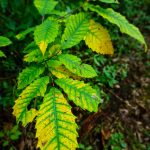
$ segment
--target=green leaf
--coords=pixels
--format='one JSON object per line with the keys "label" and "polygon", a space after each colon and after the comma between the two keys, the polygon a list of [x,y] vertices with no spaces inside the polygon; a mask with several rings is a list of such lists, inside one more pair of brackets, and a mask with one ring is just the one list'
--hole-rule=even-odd
{"label": "green leaf", "polygon": [[54,9],[58,2],[53,0],[34,0],[34,4],[35,6],[38,10],[41,15],[50,14],[52,13],[50,12]]}
{"label": "green leaf", "polygon": [[40,52],[39,48],[35,48],[37,49],[32,49],[34,50],[30,52],[30,53],[25,55],[24,57],[24,61],[31,63],[32,62],[42,62],[43,61],[43,57],[41,51]]}
{"label": "green leaf", "polygon": [[74,74],[69,71],[60,61],[56,60],[49,60],[47,63],[50,71],[51,71],[52,74],[58,78],[67,78],[72,77],[70,78],[78,79],[79,77],[74,75]]}
{"label": "green leaf", "polygon": [[18,81],[18,89],[23,89],[25,87],[38,77],[39,77],[39,75],[43,73],[45,68],[41,66],[37,65],[35,66],[31,66],[26,68],[19,74]]}
{"label": "green leaf", "polygon": [[87,84],[86,84],[82,81],[75,80],[71,79],[64,79],[63,78],[55,80],[56,84],[62,88],[68,96],[69,100],[72,100],[76,105],[81,107],[83,109],[89,110],[90,112],[94,111],[95,113],[98,109],[98,104],[101,102],[99,96],[97,94],[96,90],[92,88],[92,87]]}
{"label": "green leaf", "polygon": [[6,57],[6,56],[0,49],[0,57]]}
{"label": "green leaf", "polygon": [[32,27],[27,29],[24,31],[23,31],[16,35],[16,38],[19,40],[23,40],[26,36],[28,34],[33,31],[34,31],[35,27]]}
{"label": "green leaf", "polygon": [[66,150],[70,149],[71,150],[75,150],[77,147],[77,140],[76,140],[78,135],[76,130],[77,128],[77,124],[75,123],[75,119],[76,117],[72,114],[70,105],[68,104],[66,100],[58,89],[54,88],[51,88],[49,93],[45,95],[43,103],[41,104],[38,116],[36,120],[36,130],[37,128],[36,137],[38,138],[38,142],[37,147],[39,147],[43,150]]}
{"label": "green leaf", "polygon": [[52,74],[58,78],[69,78],[70,73],[63,65],[62,67],[62,63],[60,61],[56,60],[49,60],[47,63],[49,67],[49,71],[50,70]]}
{"label": "green leaf", "polygon": [[59,26],[57,21],[50,18],[48,18],[48,19],[44,21],[41,25],[37,26],[34,32],[34,38],[36,43],[39,47],[43,55],[44,55],[47,47],[49,43],[53,42],[58,34],[58,32]]}
{"label": "green leaf", "polygon": [[128,34],[130,36],[136,39],[141,43],[145,45],[145,49],[147,49],[147,46],[143,36],[142,35],[138,28],[134,26],[135,25],[129,23],[126,18],[119,13],[114,11],[114,10],[110,8],[106,9],[104,9],[99,6],[95,6],[91,4],[86,4],[85,7],[90,9],[90,10],[95,12],[100,15],[106,19],[110,22],[118,26],[119,27],[121,32],[124,33]]}
{"label": "green leaf", "polygon": [[12,42],[7,38],[3,36],[0,36],[0,47],[3,47],[11,44]]}
{"label": "green leaf", "polygon": [[0,3],[3,11],[5,14],[6,9],[8,5],[8,0],[0,0]]}
{"label": "green leaf", "polygon": [[34,114],[30,114],[36,111],[28,110],[28,108],[27,108],[30,103],[32,99],[40,95],[40,96],[44,96],[45,90],[46,92],[47,84],[49,83],[49,79],[46,75],[45,77],[40,78],[36,80],[27,87],[23,91],[20,95],[19,97],[15,102],[15,104],[13,108],[13,115],[16,116],[17,122],[18,124],[21,120],[22,121],[24,126],[28,123],[30,123],[27,121],[33,121],[27,117],[29,117],[29,116],[33,118],[34,116]]}
{"label": "green leaf", "polygon": [[0,131],[0,138],[3,138],[5,135],[3,131]]}
{"label": "green leaf", "polygon": [[68,14],[67,13],[66,11],[53,10],[53,12],[52,10],[50,14],[59,16],[63,17]]}
{"label": "green leaf", "polygon": [[21,131],[18,130],[18,125],[16,125],[11,129],[10,134],[14,134]]}
{"label": "green leaf", "polygon": [[51,46],[48,51],[49,53],[50,58],[51,57],[61,54],[61,46],[58,44]]}
{"label": "green leaf", "polygon": [[119,3],[118,0],[100,0],[101,2],[108,3]]}
{"label": "green leaf", "polygon": [[1,145],[4,147],[5,147],[9,145],[9,141],[3,141],[5,142]]}
{"label": "green leaf", "polygon": [[9,136],[11,140],[17,140],[22,133],[18,130],[18,125],[15,125],[10,131]]}
{"label": "green leaf", "polygon": [[88,31],[89,23],[88,18],[87,20],[87,15],[86,15],[83,13],[78,13],[80,14],[72,15],[70,16],[68,20],[66,20],[66,27],[63,35],[62,36],[62,42],[61,40],[62,45],[62,49],[72,48],[70,47],[77,45],[83,38],[87,32]]}
{"label": "green leaf", "polygon": [[90,65],[86,64],[80,64],[82,63],[80,58],[79,58],[76,56],[69,54],[60,54],[62,55],[58,55],[60,56],[58,57],[61,63],[65,65],[65,67],[73,73],[81,77],[89,78],[93,78],[93,77],[97,76],[97,75],[95,71]]}
{"label": "green leaf", "polygon": [[35,42],[32,42],[30,43],[24,48],[23,53],[29,53],[33,51],[38,48],[38,47]]}

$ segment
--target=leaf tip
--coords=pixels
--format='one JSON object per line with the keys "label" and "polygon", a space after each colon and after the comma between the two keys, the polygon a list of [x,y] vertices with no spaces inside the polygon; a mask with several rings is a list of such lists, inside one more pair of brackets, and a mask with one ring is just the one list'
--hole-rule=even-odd
{"label": "leaf tip", "polygon": [[43,41],[41,41],[39,45],[39,47],[44,57],[44,55],[48,45],[47,42]]}

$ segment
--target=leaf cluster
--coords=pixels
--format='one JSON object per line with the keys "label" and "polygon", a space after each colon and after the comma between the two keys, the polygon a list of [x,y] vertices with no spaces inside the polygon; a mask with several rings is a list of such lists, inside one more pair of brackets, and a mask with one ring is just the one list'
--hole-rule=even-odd
{"label": "leaf cluster", "polygon": [[[102,17],[112,23],[119,27],[120,31],[136,39],[147,48],[145,41],[139,29],[127,21],[127,19],[119,13],[110,8],[103,8],[99,5],[95,5],[91,2],[83,2],[77,3],[80,7],[70,11],[67,10],[65,6],[61,9],[59,8],[67,2],[60,2],[56,0],[34,0],[34,5],[41,16],[41,21],[35,26],[28,27],[26,30],[22,31],[15,36],[20,41],[24,40],[29,34],[33,40],[28,42],[23,51],[25,55],[23,59],[28,65],[20,73],[18,79],[18,90],[22,91],[17,99],[13,108],[13,115],[16,117],[17,123],[22,122],[23,127],[35,120],[36,134],[36,138],[38,138],[38,142],[37,146],[41,149],[59,149],[69,149],[73,150],[78,147],[77,140],[78,135],[77,132],[78,127],[75,120],[76,118],[71,111],[72,107],[69,102],[72,101],[75,105],[91,112],[97,112],[102,99],[97,90],[92,87],[85,79],[90,79],[98,76],[97,71],[90,64],[82,62],[82,59],[77,56],[70,53],[75,47],[82,43],[92,51],[90,52],[95,52],[99,54],[112,55],[114,54],[114,48],[108,30],[99,22],[94,19],[90,14],[93,13],[98,17]],[[110,75],[115,69],[112,67],[106,67],[103,69],[106,79],[104,80],[115,79],[111,82],[107,82],[112,86],[114,84],[116,75],[115,71],[110,78]],[[5,37],[0,36],[0,46],[5,46],[11,44],[11,41]],[[118,1],[113,0],[109,1],[105,0],[100,0],[101,2],[108,3],[114,3],[118,4]],[[0,50],[0,57],[5,57],[4,53]],[[5,7],[5,3],[2,10],[5,11]]]}

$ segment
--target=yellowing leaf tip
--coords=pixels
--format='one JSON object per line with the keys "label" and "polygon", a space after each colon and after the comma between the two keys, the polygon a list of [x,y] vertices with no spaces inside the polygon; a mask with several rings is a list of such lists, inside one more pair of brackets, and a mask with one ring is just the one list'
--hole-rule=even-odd
{"label": "yellowing leaf tip", "polygon": [[39,47],[43,55],[43,57],[45,53],[48,45],[46,41],[41,41],[39,45]]}

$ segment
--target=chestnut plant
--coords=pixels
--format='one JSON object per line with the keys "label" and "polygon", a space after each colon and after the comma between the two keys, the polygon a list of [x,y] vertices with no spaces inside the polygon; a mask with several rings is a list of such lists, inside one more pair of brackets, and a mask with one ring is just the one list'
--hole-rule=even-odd
{"label": "chestnut plant", "polygon": [[[124,16],[110,8],[103,8],[99,5],[94,5],[96,0],[88,0],[86,1],[82,0],[75,2],[70,1],[65,3],[69,5],[78,2],[79,6],[72,9],[67,9],[67,5],[63,8],[64,3],[59,0],[34,0],[34,5],[40,14],[41,16],[41,23],[34,27],[29,28],[19,33],[16,37],[18,40],[24,37],[29,33],[33,35],[33,39],[24,49],[25,57],[24,55],[24,60],[28,66],[19,74],[18,81],[18,90],[22,91],[15,103],[13,110],[13,114],[16,118],[18,124],[21,122],[24,127],[30,122],[35,121],[36,137],[38,139],[37,148],[44,150],[74,150],[79,147],[77,142],[78,132],[78,127],[75,120],[76,118],[71,110],[72,108],[69,101],[73,101],[74,104],[84,110],[87,110],[91,112],[97,112],[99,105],[102,101],[97,90],[92,87],[89,83],[85,83],[85,78],[93,78],[97,76],[97,73],[91,65],[83,63],[81,59],[75,55],[71,54],[72,50],[70,50],[76,46],[82,41],[84,46],[99,54],[109,55],[113,55],[114,50],[109,33],[106,28],[102,26],[100,21],[97,21],[100,16],[119,27],[121,32],[129,35],[134,38],[147,48],[144,38],[138,28],[128,22]],[[0,35],[0,46],[5,46],[11,44],[10,40]],[[97,4],[108,3],[114,3],[119,4],[118,0],[97,0]],[[5,57],[4,53],[0,50],[0,57]],[[92,17],[93,13],[96,17],[96,19]]]}

